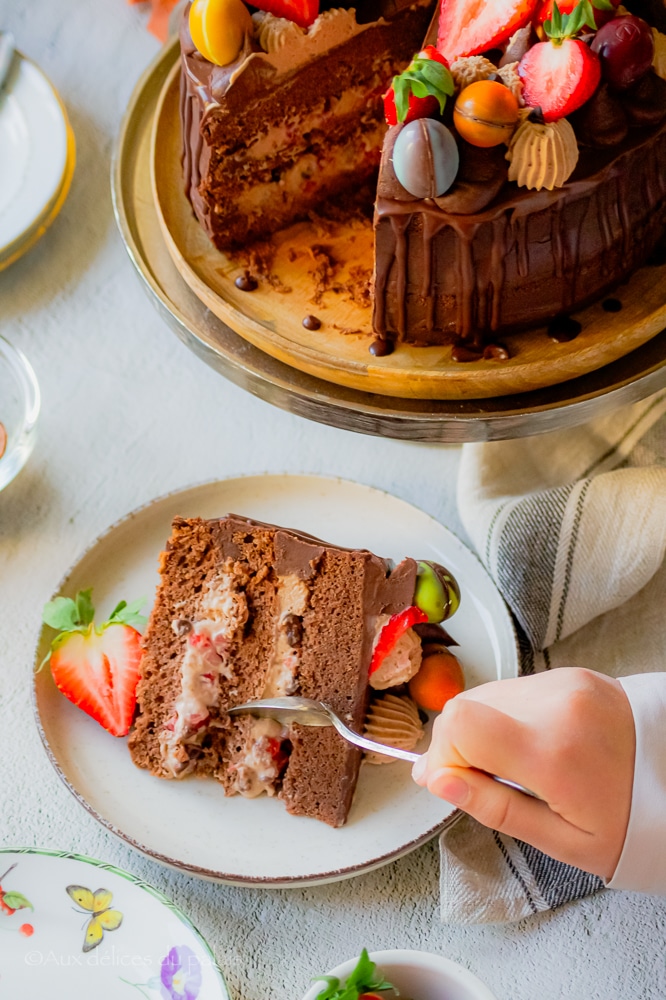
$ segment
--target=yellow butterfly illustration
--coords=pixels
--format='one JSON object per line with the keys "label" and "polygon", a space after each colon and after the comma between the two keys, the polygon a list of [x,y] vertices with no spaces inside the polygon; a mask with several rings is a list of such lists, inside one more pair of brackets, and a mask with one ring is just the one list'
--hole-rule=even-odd
{"label": "yellow butterfly illustration", "polygon": [[120,911],[110,908],[113,897],[112,893],[106,889],[98,889],[93,893],[90,889],[77,885],[66,886],[66,891],[83,912],[91,914],[86,929],[82,951],[86,953],[94,949],[102,942],[104,931],[112,931],[120,927],[124,916]]}

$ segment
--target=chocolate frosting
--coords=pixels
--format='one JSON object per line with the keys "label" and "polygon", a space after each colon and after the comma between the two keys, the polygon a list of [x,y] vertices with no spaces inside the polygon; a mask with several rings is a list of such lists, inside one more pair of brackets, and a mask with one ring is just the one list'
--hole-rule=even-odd
{"label": "chocolate frosting", "polygon": [[366,549],[355,549],[332,545],[302,531],[282,528],[278,526],[232,514],[228,514],[218,521],[218,530],[221,543],[220,550],[226,556],[238,557],[239,551],[233,536],[252,532],[256,527],[274,529],[275,571],[280,576],[295,575],[301,579],[307,580],[313,577],[326,549],[331,548],[361,555],[372,567],[373,571],[367,574],[365,589],[366,610],[369,615],[394,614],[413,604],[418,566],[414,559],[406,558],[394,568],[390,560],[380,558]]}
{"label": "chocolate frosting", "polygon": [[593,97],[569,118],[580,145],[602,148],[619,145],[626,139],[629,129],[629,119],[621,101],[618,96],[610,92],[607,84],[602,84]]}
{"label": "chocolate frosting", "polygon": [[[462,340],[479,348],[486,335],[536,326],[587,305],[625,279],[646,260],[666,228],[666,84],[650,72],[645,80],[620,98],[603,93],[589,113],[594,126],[587,136],[596,146],[582,149],[579,164],[571,179],[559,190],[528,191],[506,182],[482,208],[463,213],[455,201],[457,184],[444,199],[407,201],[384,195],[394,181],[389,146],[385,147],[380,170],[380,191],[375,210],[375,295],[373,327],[380,339],[428,345]],[[651,127],[630,128],[621,142],[611,146],[596,145],[619,106],[630,121],[650,119]]]}
{"label": "chocolate frosting", "polygon": [[[447,213],[466,215],[482,211],[493,201],[507,182],[507,166],[505,158],[505,148],[481,149],[458,140],[460,167],[455,183],[445,195],[434,199],[435,204]],[[395,142],[404,125],[397,125],[389,128],[385,140],[377,192],[379,198],[394,199],[401,202],[416,202],[420,200],[406,190],[399,182],[394,171],[392,158]]]}

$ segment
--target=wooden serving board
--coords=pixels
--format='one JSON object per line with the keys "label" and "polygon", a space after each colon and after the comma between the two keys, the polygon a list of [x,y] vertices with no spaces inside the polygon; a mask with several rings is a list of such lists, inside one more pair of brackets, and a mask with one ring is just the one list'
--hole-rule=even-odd
{"label": "wooden serving board", "polygon": [[[605,312],[600,303],[576,315],[584,327],[578,338],[568,343],[554,343],[544,329],[500,337],[512,357],[507,361],[453,362],[450,347],[418,348],[402,344],[390,357],[374,358],[368,351],[373,339],[370,305],[353,301],[346,289],[359,269],[366,272],[372,267],[373,245],[371,225],[357,220],[347,223],[300,223],[272,237],[274,252],[267,277],[257,274],[259,285],[252,293],[239,290],[234,283],[248,265],[242,256],[230,256],[216,250],[196,221],[182,187],[179,106],[179,67],[177,63],[166,81],[156,110],[151,147],[151,185],[167,249],[184,281],[211,312],[250,343],[288,365],[328,381],[370,393],[407,398],[434,399],[474,399],[508,395],[543,388],[586,374],[628,354],[666,328],[666,266],[642,268],[617,294],[624,308],[616,314]],[[317,268],[328,259],[335,262],[328,289],[318,296]],[[323,323],[318,331],[307,330],[301,321],[312,314]]]}

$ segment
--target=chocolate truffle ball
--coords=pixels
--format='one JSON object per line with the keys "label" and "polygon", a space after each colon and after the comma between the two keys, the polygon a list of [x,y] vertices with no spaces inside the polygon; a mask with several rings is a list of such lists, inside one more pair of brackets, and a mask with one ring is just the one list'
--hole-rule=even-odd
{"label": "chocolate truffle ball", "polygon": [[401,185],[412,195],[419,198],[435,198],[444,194],[452,185],[457,175],[459,167],[459,155],[456,141],[448,128],[435,119],[421,118],[406,124],[396,139],[393,151],[393,165],[396,176]]}

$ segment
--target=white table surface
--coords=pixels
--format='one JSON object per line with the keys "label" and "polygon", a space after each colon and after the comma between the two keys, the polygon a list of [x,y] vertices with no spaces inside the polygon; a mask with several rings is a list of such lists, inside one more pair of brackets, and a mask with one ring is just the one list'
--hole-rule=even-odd
{"label": "white table surface", "polygon": [[[666,994],[666,900],[608,892],[516,926],[444,927],[438,918],[438,852],[434,843],[374,873],[334,885],[281,891],[221,887],[175,873],[143,858],[96,825],[60,783],[47,760],[35,730],[30,701],[31,658],[42,607],[68,565],[110,523],[155,496],[203,480],[265,470],[337,474],[384,488],[422,507],[461,533],[454,502],[458,449],[364,437],[314,424],[273,408],[223,380],[188,351],[163,324],[145,296],[114,225],[108,179],[112,143],[133,85],[158,48],[145,29],[146,11],[117,0],[0,0],[0,26],[14,32],[19,48],[41,65],[65,100],[77,138],[78,162],[72,190],[62,214],[38,246],[0,276],[0,331],[31,358],[43,390],[41,430],[36,450],[24,472],[0,496],[0,752],[0,845],[69,849],[111,862],[140,875],[171,896],[194,921],[214,949],[235,1000],[297,1000],[307,989],[310,977],[368,948],[412,947],[441,953],[473,970],[503,1000],[664,998]],[[32,1000],[27,979],[25,999]]]}

